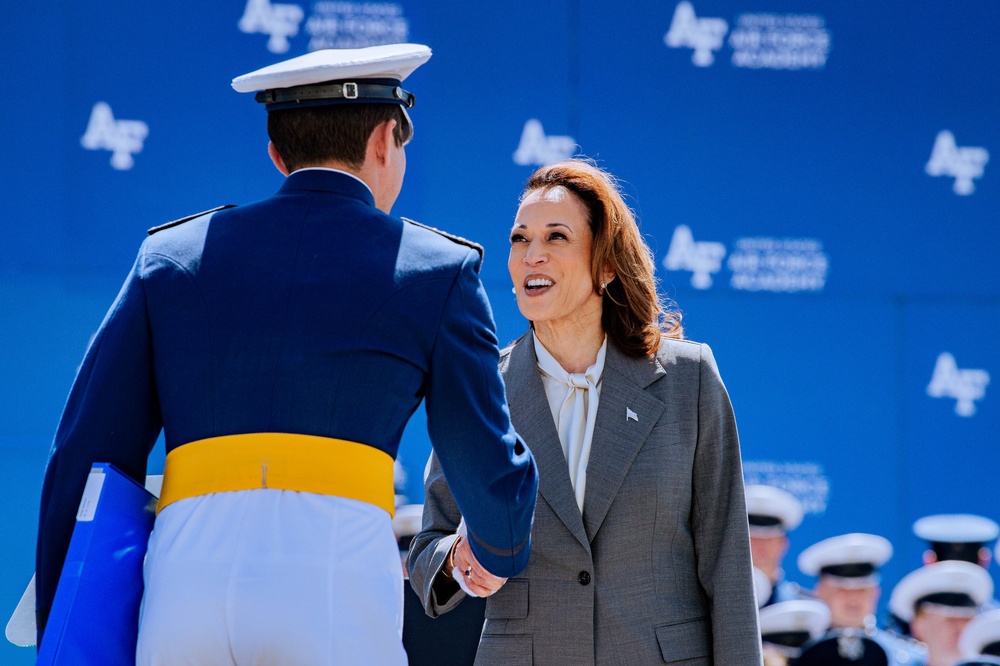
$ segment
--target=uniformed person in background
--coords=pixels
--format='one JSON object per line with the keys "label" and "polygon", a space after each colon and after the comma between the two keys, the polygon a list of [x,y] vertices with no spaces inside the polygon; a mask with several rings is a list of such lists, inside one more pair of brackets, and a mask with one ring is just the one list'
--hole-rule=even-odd
{"label": "uniformed person in background", "polygon": [[810,598],[808,594],[796,583],[786,579],[782,563],[790,545],[788,534],[801,524],[804,512],[801,502],[793,495],[777,487],[766,485],[748,485],[745,490],[746,494],[751,550],[753,565],[767,576],[771,584],[771,595],[763,602],[763,606],[787,600]]}
{"label": "uniformed person in background", "polygon": [[765,666],[782,666],[793,662],[800,654],[804,645],[825,635],[830,628],[830,611],[826,604],[814,599],[800,599],[774,603],[761,609],[759,615]]}
{"label": "uniformed person in background", "polygon": [[893,589],[889,605],[892,612],[910,625],[912,636],[927,647],[928,655],[925,666],[951,666],[960,658],[959,641],[963,631],[980,611],[982,605],[992,597],[994,584],[988,573],[980,566],[964,561],[945,561],[926,565],[906,575]]}
{"label": "uniformed person in background", "polygon": [[150,451],[162,429],[168,453],[159,511],[148,546],[137,660],[138,664],[404,664],[402,571],[390,520],[394,508],[393,463],[405,424],[424,400],[430,438],[466,522],[474,555],[495,576],[515,576],[527,564],[537,479],[533,458],[512,428],[499,372],[495,327],[480,276],[481,248],[389,214],[403,183],[413,98],[401,82],[431,55],[426,46],[401,44],[359,49],[318,51],[236,78],[232,86],[266,105],[270,158],[286,179],[276,195],[258,202],[187,218],[151,231],[122,290],[89,347],[61,419],[46,470],[42,494],[37,563],[39,632],[50,608],[84,484],[93,461],[110,462],[141,483]]}
{"label": "uniformed person in background", "polygon": [[[943,561],[963,561],[978,565],[987,570],[992,559],[989,545],[995,541],[1000,531],[1000,527],[991,519],[971,514],[935,514],[918,519],[913,525],[914,534],[927,542],[927,548],[923,554],[923,561],[925,565]],[[902,635],[912,635],[908,623],[890,611],[890,618],[888,628]],[[992,599],[984,604],[984,609],[999,608],[1000,604],[996,599]]]}
{"label": "uniformed person in background", "polygon": [[889,541],[877,535],[858,533],[852,533],[829,538],[807,547],[798,557],[798,567],[804,574],[818,578],[813,592],[815,597],[830,607],[832,628],[874,628],[876,607],[881,593],[879,568],[891,558],[893,550]]}
{"label": "uniformed person in background", "polygon": [[[814,591],[815,597],[831,608],[831,630],[859,630],[885,650],[890,663],[910,664],[919,663],[925,652],[912,641],[878,628],[876,621],[876,610],[881,591],[880,568],[891,558],[893,551],[891,543],[881,536],[862,533],[851,533],[826,539],[805,549],[798,558],[798,565],[802,573],[818,577]],[[849,631],[844,641],[854,643]]]}
{"label": "uniformed person in background", "polygon": [[924,553],[924,564],[953,560],[969,562],[987,569],[991,560],[990,546],[1000,537],[1000,525],[986,517],[970,514],[937,514],[918,519],[913,525],[913,531],[916,536],[928,542],[928,549]]}
{"label": "uniformed person in background", "polygon": [[862,630],[854,629],[839,629],[831,632],[820,639],[803,647],[800,656],[793,662],[794,666],[897,666],[883,646]]}

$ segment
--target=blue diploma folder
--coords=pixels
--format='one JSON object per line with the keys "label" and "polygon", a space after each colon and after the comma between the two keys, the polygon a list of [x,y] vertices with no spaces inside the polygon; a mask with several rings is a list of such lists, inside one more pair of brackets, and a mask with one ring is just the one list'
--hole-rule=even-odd
{"label": "blue diploma folder", "polygon": [[143,589],[142,566],[155,517],[156,498],[142,486],[110,464],[94,463],[82,497],[75,526],[38,655],[37,665],[98,664],[104,666],[135,665],[139,610]]}

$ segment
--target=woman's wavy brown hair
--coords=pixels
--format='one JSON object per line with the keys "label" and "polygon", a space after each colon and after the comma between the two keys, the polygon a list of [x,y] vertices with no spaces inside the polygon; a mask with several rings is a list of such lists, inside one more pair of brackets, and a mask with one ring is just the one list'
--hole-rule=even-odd
{"label": "woman's wavy brown hair", "polygon": [[603,293],[602,325],[605,332],[623,353],[636,359],[656,354],[662,337],[683,339],[682,315],[671,301],[668,305],[658,294],[652,253],[642,237],[633,213],[624,201],[615,178],[589,160],[574,158],[542,167],[531,175],[521,196],[521,200],[534,190],[564,187],[578,197],[589,212],[589,224],[593,237],[591,268],[594,291],[601,293],[601,275],[608,267],[616,276],[606,287]]}

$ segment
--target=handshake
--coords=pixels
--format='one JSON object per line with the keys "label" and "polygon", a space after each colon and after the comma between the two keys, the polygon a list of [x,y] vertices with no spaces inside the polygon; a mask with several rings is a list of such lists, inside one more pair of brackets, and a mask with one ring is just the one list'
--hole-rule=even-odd
{"label": "handshake", "polygon": [[453,578],[467,595],[478,597],[487,597],[492,595],[506,583],[507,579],[495,576],[484,569],[477,560],[471,550],[467,536],[467,530],[463,519],[458,528],[457,533],[458,537],[454,543],[443,568],[444,575]]}

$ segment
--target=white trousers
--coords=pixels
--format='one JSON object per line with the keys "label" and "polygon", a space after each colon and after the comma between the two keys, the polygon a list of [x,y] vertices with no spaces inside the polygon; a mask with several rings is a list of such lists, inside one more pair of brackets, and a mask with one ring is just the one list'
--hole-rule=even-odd
{"label": "white trousers", "polygon": [[185,499],[169,505],[157,516],[144,567],[145,589],[141,608],[137,660],[138,666],[225,665],[306,665],[343,664],[404,665],[408,662],[401,642],[403,609],[402,571],[389,516],[383,509],[355,500],[282,490],[262,489],[222,493]]}

